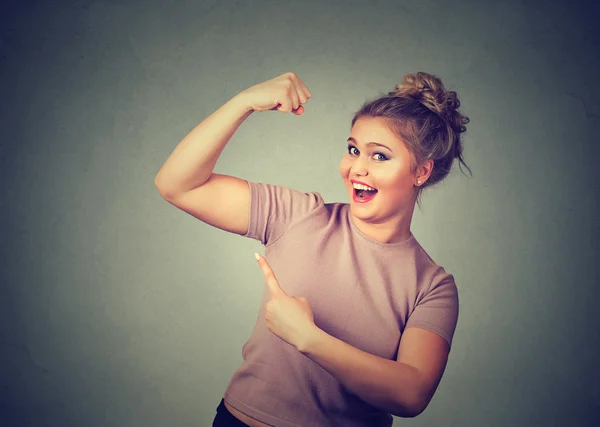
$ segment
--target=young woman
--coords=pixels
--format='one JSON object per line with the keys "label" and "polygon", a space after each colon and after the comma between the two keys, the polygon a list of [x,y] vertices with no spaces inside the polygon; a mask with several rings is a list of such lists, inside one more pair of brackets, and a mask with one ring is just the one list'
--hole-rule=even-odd
{"label": "young woman", "polygon": [[284,339],[272,332],[265,318],[272,289],[266,286],[254,331],[242,350],[244,362],[233,375],[219,405],[213,426],[346,427],[392,426],[392,414],[401,417],[415,417],[427,407],[443,375],[458,319],[458,291],[453,277],[431,259],[409,230],[413,212],[423,190],[445,179],[455,159],[463,163],[461,136],[469,120],[458,111],[460,104],[454,91],[446,91],[439,77],[422,72],[407,75],[394,91],[364,104],[355,115],[339,170],[351,203],[325,203],[318,192],[305,193],[281,186],[254,182],[213,173],[217,159],[234,132],[252,112],[273,110],[300,115],[312,94],[298,76],[290,72],[242,91],[192,130],[173,151],[154,181],[165,201],[215,227],[260,241],[281,289],[301,302],[309,314],[293,325],[293,339]]}

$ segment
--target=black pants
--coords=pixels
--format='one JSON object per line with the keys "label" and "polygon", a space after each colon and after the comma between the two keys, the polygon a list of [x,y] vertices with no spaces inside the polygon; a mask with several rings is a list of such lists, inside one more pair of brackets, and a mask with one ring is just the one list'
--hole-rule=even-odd
{"label": "black pants", "polygon": [[229,411],[224,404],[224,399],[222,399],[217,409],[217,413],[215,419],[213,420],[212,427],[250,427],[238,419],[232,414]]}

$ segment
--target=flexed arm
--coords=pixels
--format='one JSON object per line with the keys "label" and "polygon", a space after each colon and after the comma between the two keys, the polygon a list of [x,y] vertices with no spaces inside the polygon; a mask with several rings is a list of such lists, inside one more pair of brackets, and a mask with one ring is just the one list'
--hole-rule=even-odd
{"label": "flexed arm", "polygon": [[193,190],[208,181],[219,157],[227,143],[244,120],[255,111],[275,110],[286,113],[292,112],[297,115],[303,114],[304,110],[302,106],[312,95],[305,85],[295,73],[286,73],[280,76],[254,86],[239,93],[193,129],[178,145],[161,168],[155,178],[155,184],[164,198],[170,197]]}

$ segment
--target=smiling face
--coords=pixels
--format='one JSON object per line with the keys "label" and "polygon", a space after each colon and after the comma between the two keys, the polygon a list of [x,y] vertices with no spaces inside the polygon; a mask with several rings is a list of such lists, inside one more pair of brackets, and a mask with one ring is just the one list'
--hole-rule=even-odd
{"label": "smiling face", "polygon": [[[411,154],[407,147],[390,128],[383,117],[362,117],[355,122],[348,140],[348,151],[341,160],[339,170],[349,195],[351,212],[355,224],[362,232],[375,239],[384,242],[402,241],[410,236],[410,223],[415,204],[417,179],[420,179],[422,185],[432,171],[426,168],[418,171],[419,175],[411,171]],[[354,201],[354,190],[351,179],[360,181],[378,190],[376,196],[366,204]]]}

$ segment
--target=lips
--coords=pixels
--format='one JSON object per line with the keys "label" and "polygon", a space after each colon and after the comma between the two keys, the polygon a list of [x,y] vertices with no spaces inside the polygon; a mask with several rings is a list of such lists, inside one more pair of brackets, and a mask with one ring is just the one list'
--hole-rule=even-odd
{"label": "lips", "polygon": [[367,186],[367,187],[375,189],[376,191],[378,190],[374,187],[368,184],[357,180],[352,179],[349,181],[353,184],[355,183]]}

